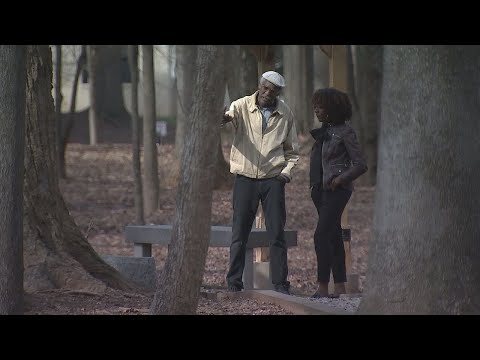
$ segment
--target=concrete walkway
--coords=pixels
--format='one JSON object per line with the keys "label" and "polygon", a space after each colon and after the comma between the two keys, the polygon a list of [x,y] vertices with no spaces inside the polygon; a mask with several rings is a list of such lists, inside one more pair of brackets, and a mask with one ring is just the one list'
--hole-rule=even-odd
{"label": "concrete walkway", "polygon": [[234,293],[226,292],[221,292],[211,295],[219,301],[226,299],[231,299],[248,298],[277,305],[296,315],[354,315],[354,313],[330,306],[324,304],[307,298],[283,294],[272,290],[248,290]]}

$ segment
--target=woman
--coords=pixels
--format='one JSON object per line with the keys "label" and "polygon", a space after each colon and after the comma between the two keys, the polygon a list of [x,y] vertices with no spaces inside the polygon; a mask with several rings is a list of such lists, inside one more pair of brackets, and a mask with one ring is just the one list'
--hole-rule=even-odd
{"label": "woman", "polygon": [[318,213],[318,221],[314,237],[315,250],[317,258],[317,274],[318,288],[312,298],[328,297],[328,283],[332,271],[335,287],[334,293],[330,297],[337,297],[346,291],[345,287],[346,277],[345,254],[342,236],[341,221],[341,215],[351,196],[353,189],[353,181],[367,171],[366,162],[360,148],[355,131],[345,121],[350,119],[352,115],[352,107],[347,94],[333,88],[324,88],[315,91],[312,98],[313,108],[316,116],[322,124],[322,128],[312,129],[311,134],[315,140],[311,153],[310,164],[310,180],[311,196]]}

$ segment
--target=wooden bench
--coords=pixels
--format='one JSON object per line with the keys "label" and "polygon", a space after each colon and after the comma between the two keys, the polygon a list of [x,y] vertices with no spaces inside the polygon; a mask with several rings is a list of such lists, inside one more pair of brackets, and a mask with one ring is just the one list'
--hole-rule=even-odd
{"label": "wooden bench", "polygon": [[[171,240],[172,225],[128,225],[125,229],[125,233],[126,241],[134,244],[134,257],[152,257],[152,245],[168,246]],[[262,282],[255,280],[266,276],[265,271],[265,266],[260,267],[254,265],[254,250],[260,248],[264,248],[269,246],[269,242],[265,228],[252,228],[246,248],[245,268],[243,278],[244,286],[245,290],[257,288],[254,284]],[[211,226],[209,245],[211,247],[230,247],[232,236],[232,228],[229,226]],[[297,231],[287,229],[285,232],[285,237],[287,248],[297,246]],[[268,272],[269,283],[271,284],[271,278]]]}

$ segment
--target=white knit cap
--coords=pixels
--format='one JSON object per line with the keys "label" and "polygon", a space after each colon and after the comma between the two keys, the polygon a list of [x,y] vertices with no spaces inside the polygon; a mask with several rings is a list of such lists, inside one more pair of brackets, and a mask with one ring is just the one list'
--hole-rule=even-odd
{"label": "white knit cap", "polygon": [[264,73],[263,72],[262,77],[270,82],[275,85],[283,88],[285,85],[285,80],[283,76],[278,73],[274,71],[268,71]]}

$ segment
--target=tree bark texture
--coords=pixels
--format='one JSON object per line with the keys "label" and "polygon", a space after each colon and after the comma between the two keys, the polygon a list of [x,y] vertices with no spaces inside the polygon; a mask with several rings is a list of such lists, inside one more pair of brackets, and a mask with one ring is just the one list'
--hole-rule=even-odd
{"label": "tree bark texture", "polygon": [[103,261],[80,232],[68,210],[59,189],[56,171],[55,140],[54,132],[55,126],[55,117],[52,93],[52,60],[51,51],[48,45],[30,45],[27,50],[26,135],[24,193],[24,236],[25,290],[31,292],[40,290],[60,288],[100,293],[108,287],[127,290],[132,288],[117,271]]}
{"label": "tree bark texture", "polygon": [[197,49],[197,45],[176,45],[176,56],[177,98],[177,111],[176,124],[175,147],[175,152],[178,159],[180,159],[182,154],[185,138],[185,132],[186,124],[190,115],[192,101],[193,99],[193,86],[195,79],[196,70],[195,69],[195,62]]}
{"label": "tree bark texture", "polygon": [[365,292],[359,310],[359,314],[479,314],[480,310],[480,189],[480,123],[477,118],[480,111],[480,46],[442,45],[416,46],[400,45],[385,45],[384,50],[384,76],[381,101],[381,121],[379,137],[378,170],[372,238],[370,243]]}
{"label": "tree bark texture", "polygon": [[212,149],[216,149],[218,145],[220,128],[218,119],[221,119],[223,108],[223,97],[225,86],[223,81],[224,75],[223,46],[199,45],[197,51],[196,67],[198,72],[194,86],[194,97],[192,107],[192,123],[187,129],[187,134],[189,141],[184,148],[181,164],[181,169],[176,201],[176,211],[173,227],[172,239],[164,269],[160,276],[154,300],[151,309],[151,314],[195,314],[198,304],[208,248],[211,222],[213,176],[216,163],[216,158],[212,154]]}
{"label": "tree bark texture", "polygon": [[26,51],[25,46],[17,45],[0,45],[0,183],[0,276],[0,315],[19,314],[23,313],[23,185],[25,130],[25,107]]}

